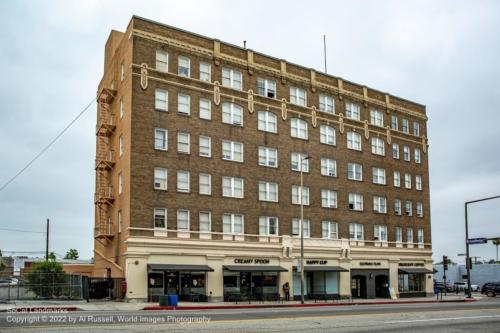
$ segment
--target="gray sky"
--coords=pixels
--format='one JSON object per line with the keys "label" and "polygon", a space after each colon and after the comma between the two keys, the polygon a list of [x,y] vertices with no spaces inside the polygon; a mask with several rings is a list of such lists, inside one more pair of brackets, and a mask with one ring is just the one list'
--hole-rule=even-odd
{"label": "gray sky", "polygon": [[[0,1],[0,100],[0,185],[6,181],[21,168],[73,118],[93,98],[102,73],[105,42],[111,29],[123,31],[134,14],[239,45],[246,39],[248,48],[319,70],[323,69],[322,36],[327,35],[328,73],[427,105],[429,119],[431,203],[434,259],[447,253],[451,258],[464,251],[464,201],[500,194],[500,82],[500,3],[495,1],[282,1],[182,1]],[[52,220],[51,250],[63,255],[70,248],[78,248],[83,259],[92,257],[94,210],[93,206],[95,142],[95,107],[91,108],[50,150],[0,194],[0,227],[44,231],[46,217]],[[500,236],[500,199],[471,207],[470,215],[472,234],[479,236]],[[0,230],[0,250],[43,251],[45,246],[43,234],[17,233]],[[489,259],[495,256],[494,246],[473,246],[473,254]]]}

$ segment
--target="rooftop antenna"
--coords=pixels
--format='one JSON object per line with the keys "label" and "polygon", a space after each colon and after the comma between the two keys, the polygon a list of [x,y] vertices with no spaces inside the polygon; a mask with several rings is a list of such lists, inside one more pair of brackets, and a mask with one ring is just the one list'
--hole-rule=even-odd
{"label": "rooftop antenna", "polygon": [[324,71],[326,75],[327,72],[327,67],[326,50],[326,35],[323,35],[324,53]]}
{"label": "rooftop antenna", "polygon": [[246,50],[246,40],[244,40],[243,42],[243,46]]}

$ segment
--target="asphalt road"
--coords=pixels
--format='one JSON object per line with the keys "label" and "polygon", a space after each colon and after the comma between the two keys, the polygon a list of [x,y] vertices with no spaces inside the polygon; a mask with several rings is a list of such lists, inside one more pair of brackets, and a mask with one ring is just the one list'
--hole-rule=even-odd
{"label": "asphalt road", "polygon": [[390,305],[369,305],[304,308],[250,309],[187,311],[94,312],[73,312],[65,314],[42,314],[0,313],[0,332],[119,332],[245,332],[331,332],[460,332],[500,332],[500,296],[471,303],[398,304]]}

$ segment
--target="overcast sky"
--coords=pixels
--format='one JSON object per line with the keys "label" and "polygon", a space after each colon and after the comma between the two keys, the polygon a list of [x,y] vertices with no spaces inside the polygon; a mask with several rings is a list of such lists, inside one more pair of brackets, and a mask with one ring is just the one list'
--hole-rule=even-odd
{"label": "overcast sky", "polygon": [[[0,186],[21,168],[84,108],[94,96],[103,71],[104,45],[111,29],[123,31],[134,14],[238,45],[245,39],[249,48],[308,67],[323,70],[323,33],[327,36],[328,73],[427,105],[428,118],[432,222],[434,259],[446,254],[452,257],[464,252],[464,201],[500,194],[500,1],[312,1],[182,1],[0,1],[0,7],[0,157]],[[51,250],[62,255],[70,248],[78,248],[82,258],[92,258],[94,213],[95,106],[93,106],[54,146],[0,194],[0,227],[37,231],[44,231],[46,217],[51,217]],[[472,206],[470,212],[471,231],[478,236],[500,236],[500,199]],[[44,234],[0,231],[0,249],[10,251],[45,251]],[[472,247],[473,254],[488,259],[495,257],[494,245]]]}

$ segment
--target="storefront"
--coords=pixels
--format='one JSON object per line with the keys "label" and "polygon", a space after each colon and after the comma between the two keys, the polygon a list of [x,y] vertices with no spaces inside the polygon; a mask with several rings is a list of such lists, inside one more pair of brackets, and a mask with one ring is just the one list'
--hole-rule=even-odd
{"label": "storefront", "polygon": [[[305,261],[304,278],[304,295],[306,299],[314,300],[319,299],[323,300],[328,299],[335,299],[339,297],[339,272],[348,272],[348,270],[339,266],[328,265],[328,260],[320,259],[310,259]],[[293,298],[298,301],[301,297],[301,275],[296,266],[295,265],[293,276]]]}
{"label": "storefront", "polygon": [[410,297],[425,297],[427,293],[426,292],[426,281],[432,277],[433,271],[423,267],[425,265],[422,263],[400,263],[398,271],[398,281],[399,295],[401,298]]}
{"label": "storefront", "polygon": [[376,298],[389,298],[390,296],[389,290],[390,282],[390,272],[388,264],[386,262],[378,261],[361,261],[356,263],[356,267],[361,267],[358,269],[351,269],[351,294],[352,298],[365,298],[369,299]]}

